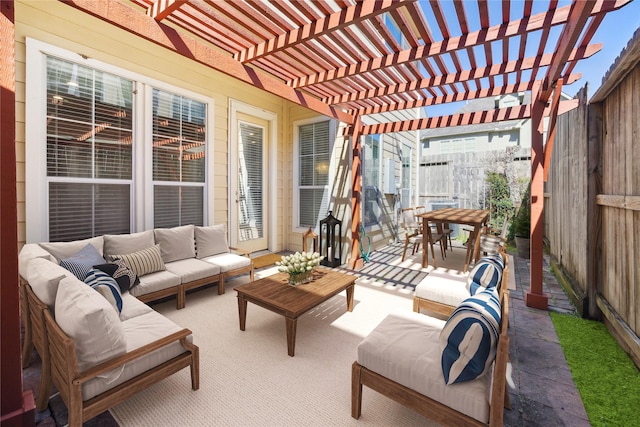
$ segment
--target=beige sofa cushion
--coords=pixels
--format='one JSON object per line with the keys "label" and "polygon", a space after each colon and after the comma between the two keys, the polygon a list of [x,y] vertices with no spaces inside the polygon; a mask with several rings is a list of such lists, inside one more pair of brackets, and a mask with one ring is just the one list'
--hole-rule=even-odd
{"label": "beige sofa cushion", "polygon": [[245,256],[229,253],[224,253],[212,256],[204,258],[202,260],[219,267],[222,273],[240,268],[247,267],[252,263],[251,259]]}
{"label": "beige sofa cushion", "polygon": [[459,305],[462,301],[471,295],[467,287],[467,281],[468,275],[463,273],[457,274],[446,272],[438,272],[437,270],[429,273],[415,288],[415,296],[424,299],[455,307]]}
{"label": "beige sofa cushion", "polygon": [[357,347],[357,359],[359,364],[385,377],[482,422],[487,423],[489,419],[490,393],[491,375],[484,375],[475,380],[451,385],[445,385],[441,365],[441,353],[439,343],[439,335],[446,321],[411,312],[389,314]]}
{"label": "beige sofa cushion", "polygon": [[168,229],[154,229],[155,242],[160,245],[162,258],[165,263],[190,258],[195,258],[194,225],[187,225]]}
{"label": "beige sofa cushion", "polygon": [[120,317],[121,322],[147,313],[153,311],[153,309],[132,295],[127,291],[122,294],[123,307],[119,317]]}
{"label": "beige sofa cushion", "polygon": [[[78,367],[81,372],[89,368],[126,352],[126,341],[123,328],[117,312],[105,298],[84,283],[72,277],[64,277],[59,284],[55,304],[55,320],[60,327],[75,343],[75,347],[78,360]],[[120,376],[122,369],[115,369],[100,376],[109,382],[116,379]]]}
{"label": "beige sofa cushion", "polygon": [[[131,318],[122,322],[122,328],[126,343],[126,351],[129,352],[176,332],[180,331],[182,328],[155,311],[151,311]],[[119,378],[110,383],[100,378],[92,379],[85,384],[82,389],[83,400],[85,401],[126,381],[168,360],[181,354],[185,351],[178,341],[132,361],[126,364]],[[192,336],[188,336],[188,341],[192,343]]]}
{"label": "beige sofa cushion", "polygon": [[28,265],[31,260],[35,258],[43,258],[57,264],[58,260],[49,252],[36,243],[29,243],[24,245],[19,254],[19,259],[18,257],[19,265],[19,273],[22,278],[27,279],[28,271]]}
{"label": "beige sofa cushion", "polygon": [[150,247],[155,244],[153,230],[149,230],[131,234],[111,235],[104,235],[104,252],[106,255],[127,254],[139,251]]}
{"label": "beige sofa cushion", "polygon": [[28,264],[26,281],[28,281],[34,293],[42,303],[46,304],[52,312],[54,312],[56,295],[58,290],[59,282],[65,277],[75,277],[71,272],[60,266],[56,263],[43,258],[34,258]]}
{"label": "beige sofa cushion", "polygon": [[93,238],[68,242],[49,242],[39,243],[40,246],[56,258],[57,262],[59,262],[63,259],[71,257],[83,249],[87,244],[91,244],[97,249],[99,254],[102,256],[104,255],[103,247],[104,241],[103,236],[99,236]]}
{"label": "beige sofa cushion", "polygon": [[[181,283],[186,283],[212,276],[217,276],[220,272],[220,268],[217,266],[194,258],[190,258],[167,263],[166,266],[167,270],[180,277]],[[212,280],[213,283],[216,280]]]}
{"label": "beige sofa cushion", "polygon": [[214,226],[202,227],[195,227],[195,238],[198,258],[203,258],[224,253],[229,253],[229,247],[226,234],[226,224],[219,224]]}
{"label": "beige sofa cushion", "polygon": [[137,297],[157,291],[179,286],[181,282],[180,277],[166,270],[161,271],[152,273],[139,277],[140,282],[137,286],[130,288],[129,292],[134,296]]}

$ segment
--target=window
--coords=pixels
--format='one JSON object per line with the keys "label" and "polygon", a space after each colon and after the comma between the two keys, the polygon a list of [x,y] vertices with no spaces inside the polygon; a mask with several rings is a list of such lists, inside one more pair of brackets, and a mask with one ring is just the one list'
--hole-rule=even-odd
{"label": "window", "polygon": [[203,225],[205,168],[206,105],[200,102],[153,88],[153,135],[152,139],[153,155],[154,205],[154,228],[166,228],[188,224]]}
{"label": "window", "polygon": [[325,217],[328,213],[329,187],[329,177],[332,129],[331,121],[327,120],[303,124],[297,127],[298,134],[297,157],[298,162],[297,185],[298,198],[297,202],[298,226],[302,228],[317,227],[319,220]]}
{"label": "window", "polygon": [[207,165],[206,144],[211,137],[212,110],[210,99],[92,59],[79,59],[78,55],[27,37],[26,109],[33,113],[26,116],[25,129],[27,158],[25,162],[27,241],[69,241],[107,234],[129,233],[156,227],[170,227],[186,224],[202,225],[212,220],[207,211],[207,182],[213,171]]}
{"label": "window", "polygon": [[48,188],[49,223],[49,239],[53,241],[68,241],[108,233],[126,233],[130,231],[130,209],[132,174],[132,128],[133,106],[132,102],[133,82],[117,76],[52,57],[46,57],[46,172]]}
{"label": "window", "polygon": [[362,182],[364,191],[364,201],[363,221],[365,227],[369,227],[378,223],[381,215],[380,200],[380,170],[381,150],[380,135],[369,135],[364,137],[363,152]]}
{"label": "window", "polygon": [[412,168],[411,170],[412,147],[403,143],[402,148],[402,155],[401,190],[401,202],[403,207],[408,207],[413,205],[412,200],[412,193],[411,176]]}

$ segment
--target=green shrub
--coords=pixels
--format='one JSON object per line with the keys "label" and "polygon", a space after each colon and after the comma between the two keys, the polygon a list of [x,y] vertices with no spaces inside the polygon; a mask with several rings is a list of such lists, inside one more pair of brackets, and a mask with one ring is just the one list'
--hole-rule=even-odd
{"label": "green shrub", "polygon": [[520,207],[518,209],[517,214],[513,221],[511,222],[507,238],[512,241],[514,237],[520,237],[529,238],[530,236],[531,213],[530,198],[530,183],[524,193],[522,198]]}

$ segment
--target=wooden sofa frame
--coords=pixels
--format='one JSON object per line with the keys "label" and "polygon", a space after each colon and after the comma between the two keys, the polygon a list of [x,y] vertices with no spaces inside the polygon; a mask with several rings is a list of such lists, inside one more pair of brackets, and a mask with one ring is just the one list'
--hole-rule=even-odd
{"label": "wooden sofa frame", "polygon": [[[452,314],[456,307],[433,300],[431,300],[414,296],[413,301],[413,311],[419,313],[424,310],[443,316],[447,318]],[[500,252],[503,258],[505,267],[504,267],[499,289],[500,296],[501,298],[503,293],[508,287],[509,268],[508,261],[508,254],[501,248]]]}
{"label": "wooden sofa frame", "polygon": [[506,289],[501,296],[501,332],[499,337],[496,358],[494,363],[491,390],[490,411],[488,424],[483,423],[385,377],[362,366],[355,361],[352,366],[352,394],[351,398],[352,412],[352,417],[357,419],[361,416],[362,398],[362,389],[364,385],[428,418],[433,420],[443,425],[454,426],[482,426],[499,427],[503,425],[504,408],[510,408],[510,404],[506,379],[506,369],[509,358],[508,315],[508,299],[509,293]]}
{"label": "wooden sofa frame", "polygon": [[[70,427],[80,427],[82,423],[105,411],[139,392],[186,367],[190,367],[192,389],[196,391],[199,387],[199,348],[186,339],[192,332],[186,328],[182,330],[81,372],[79,372],[74,341],[65,334],[52,317],[48,309],[44,313],[49,344],[49,350],[51,369],[51,377],[68,409],[68,422]],[[170,344],[179,340],[185,350],[183,353],[125,382],[86,401],[82,399],[82,385],[96,377]]]}

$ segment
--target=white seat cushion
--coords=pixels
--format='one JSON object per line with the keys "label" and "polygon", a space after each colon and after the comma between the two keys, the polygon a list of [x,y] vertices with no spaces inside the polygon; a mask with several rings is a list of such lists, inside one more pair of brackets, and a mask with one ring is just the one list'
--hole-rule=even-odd
{"label": "white seat cushion", "polygon": [[210,264],[194,258],[190,258],[172,262],[165,264],[167,270],[180,277],[181,283],[186,283],[212,276],[216,276],[220,273],[220,269],[218,266]]}
{"label": "white seat cushion", "polygon": [[233,270],[238,268],[247,267],[251,264],[252,260],[247,257],[235,254],[229,253],[220,254],[204,258],[201,260],[219,267],[222,273]]}
{"label": "white seat cushion", "polygon": [[412,312],[389,314],[357,347],[357,360],[359,364],[383,376],[484,423],[488,422],[489,416],[490,375],[484,375],[475,380],[451,385],[445,385],[441,365],[441,353],[439,343],[439,335],[445,323],[444,321]]}
{"label": "white seat cushion", "polygon": [[139,300],[128,292],[124,292],[122,295],[123,306],[120,315],[120,320],[123,321],[151,312],[153,309],[144,303]]}
{"label": "white seat cushion", "polygon": [[[88,381],[82,388],[83,401],[87,400],[124,382],[170,359],[179,355],[185,351],[178,341],[127,363],[118,379],[110,383],[99,378]],[[122,327],[126,343],[126,351],[129,352],[183,329],[165,317],[152,310],[148,312],[122,322]],[[187,338],[192,343],[192,335]]]}
{"label": "white seat cushion", "polygon": [[137,297],[139,296],[173,287],[176,287],[180,285],[180,277],[167,270],[152,273],[139,277],[140,283],[132,288],[129,289],[130,294]]}
{"label": "white seat cushion", "polygon": [[416,287],[415,292],[415,296],[421,298],[455,307],[459,305],[462,301],[471,295],[467,287],[467,275],[433,271],[426,276]]}

